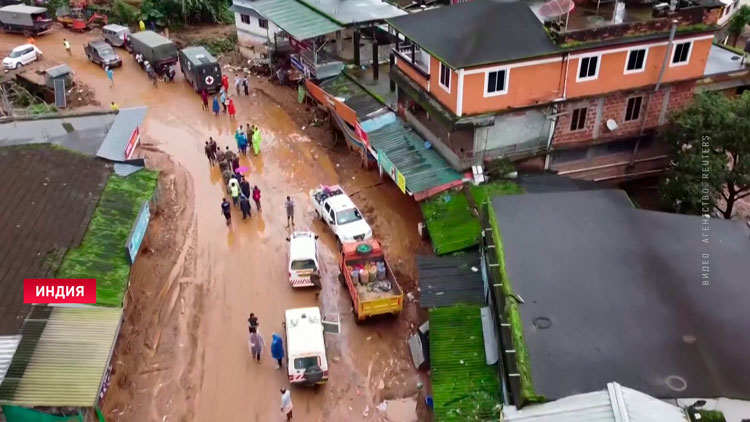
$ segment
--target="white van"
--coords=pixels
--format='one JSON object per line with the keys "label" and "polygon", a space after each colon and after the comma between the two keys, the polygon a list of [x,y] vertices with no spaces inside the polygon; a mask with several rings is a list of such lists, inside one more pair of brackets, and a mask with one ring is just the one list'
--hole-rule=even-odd
{"label": "white van", "polygon": [[290,383],[311,385],[325,383],[328,378],[328,365],[325,348],[324,333],[320,309],[316,307],[290,309],[285,311],[285,325],[288,366],[288,378]]}
{"label": "white van", "polygon": [[316,235],[311,232],[304,232],[300,231],[294,233],[287,239],[290,243],[289,261],[288,268],[289,280],[291,287],[295,288],[300,287],[308,287],[315,286],[320,287],[320,282],[319,263],[317,253]]}

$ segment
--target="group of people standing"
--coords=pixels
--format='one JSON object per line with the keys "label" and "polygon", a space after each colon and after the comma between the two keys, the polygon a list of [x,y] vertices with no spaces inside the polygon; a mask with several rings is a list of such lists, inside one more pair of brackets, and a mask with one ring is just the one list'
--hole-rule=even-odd
{"label": "group of people standing", "polygon": [[[248,319],[248,347],[253,360],[260,363],[261,356],[265,347],[265,342],[258,328],[259,324],[257,316],[252,312]],[[276,370],[283,368],[283,360],[285,355],[284,350],[283,341],[280,335],[273,332],[270,351],[272,357],[276,362]],[[292,420],[292,414],[293,406],[291,398],[291,393],[285,388],[280,388],[281,398],[281,403],[280,410],[286,417],[288,422]]]}
{"label": "group of people standing", "polygon": [[[241,210],[243,215],[243,220],[251,216],[250,197],[255,202],[257,210],[261,212],[261,192],[258,186],[251,187],[243,174],[243,169],[239,165],[239,156],[236,154],[227,146],[225,150],[221,150],[214,139],[210,137],[209,141],[206,141],[204,149],[207,157],[211,166],[219,165],[226,188],[232,199],[233,204]],[[227,199],[223,197],[221,205],[221,211],[225,218],[228,226],[231,222],[231,206]]]}
{"label": "group of people standing", "polygon": [[[233,98],[229,96],[229,80],[227,75],[222,75],[220,91],[218,97],[214,94],[212,101],[212,110],[217,117],[221,111],[222,112],[227,113],[231,119],[236,117],[236,108]],[[247,77],[237,74],[235,77],[235,85],[236,95],[240,96],[243,90],[245,96],[249,96],[249,83]],[[201,97],[203,106],[203,110],[208,110],[208,101],[209,97],[207,92],[204,88],[201,93]]]}

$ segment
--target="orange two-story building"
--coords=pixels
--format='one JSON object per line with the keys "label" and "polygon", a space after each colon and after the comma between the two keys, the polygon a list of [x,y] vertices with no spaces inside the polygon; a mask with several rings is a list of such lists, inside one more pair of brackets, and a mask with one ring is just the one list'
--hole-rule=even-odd
{"label": "orange two-story building", "polygon": [[537,169],[550,169],[579,178],[605,180],[656,173],[668,164],[666,147],[653,141],[654,129],[668,119],[670,113],[691,103],[696,81],[704,77],[710,55],[733,54],[711,44],[721,4],[682,2],[682,7],[674,10],[627,3],[606,4],[580,3],[567,15],[545,19],[542,4],[479,0],[387,20],[394,35],[402,41],[393,53],[396,62],[390,73],[398,88],[399,112],[441,152],[458,171],[499,156],[507,156]]}

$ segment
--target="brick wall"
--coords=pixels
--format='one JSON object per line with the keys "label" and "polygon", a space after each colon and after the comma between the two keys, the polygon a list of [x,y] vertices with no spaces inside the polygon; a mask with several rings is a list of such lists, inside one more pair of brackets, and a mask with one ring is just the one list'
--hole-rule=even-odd
{"label": "brick wall", "polygon": [[[620,92],[600,97],[596,97],[584,100],[565,103],[558,106],[558,118],[553,135],[552,144],[553,149],[563,147],[578,146],[639,135],[645,117],[645,129],[651,129],[659,126],[659,121],[666,95],[667,104],[665,118],[667,120],[670,113],[690,105],[693,98],[694,82],[687,82],[663,87],[653,95],[653,89],[636,91]],[[641,113],[638,119],[626,122],[625,116],[628,99],[642,95]],[[587,115],[584,130],[570,131],[571,119],[575,108],[587,107]],[[614,131],[607,130],[606,123],[610,118],[618,124],[618,128]],[[597,124],[599,102],[603,102],[600,119]],[[652,93],[650,104],[648,99]]]}

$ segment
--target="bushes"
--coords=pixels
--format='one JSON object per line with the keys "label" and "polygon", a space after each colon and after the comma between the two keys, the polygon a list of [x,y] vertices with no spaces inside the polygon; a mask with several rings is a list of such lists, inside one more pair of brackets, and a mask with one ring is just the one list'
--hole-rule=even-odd
{"label": "bushes", "polygon": [[199,39],[192,42],[192,44],[204,46],[212,55],[217,56],[221,54],[235,51],[237,44],[237,34],[233,32],[227,38],[219,39],[209,38],[211,39]]}
{"label": "bushes", "polygon": [[129,4],[126,3],[122,0],[115,0],[109,17],[113,23],[117,23],[126,26],[136,24],[138,21],[139,13],[138,9]]}

